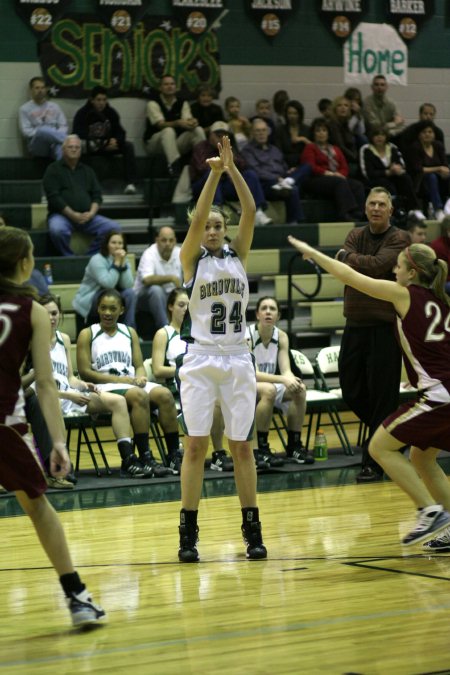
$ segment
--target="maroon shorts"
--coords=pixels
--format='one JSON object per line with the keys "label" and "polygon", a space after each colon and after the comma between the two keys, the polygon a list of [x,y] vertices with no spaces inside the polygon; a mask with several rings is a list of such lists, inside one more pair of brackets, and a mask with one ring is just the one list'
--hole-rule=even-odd
{"label": "maroon shorts", "polygon": [[45,476],[26,424],[15,424],[10,426],[0,423],[0,484],[9,491],[23,491],[31,498],[36,498],[43,494],[47,488]]}
{"label": "maroon shorts", "polygon": [[383,421],[383,426],[392,436],[406,445],[412,445],[424,450],[431,447],[450,451],[450,403],[438,403],[422,398],[420,400],[407,402],[403,404],[392,414]]}

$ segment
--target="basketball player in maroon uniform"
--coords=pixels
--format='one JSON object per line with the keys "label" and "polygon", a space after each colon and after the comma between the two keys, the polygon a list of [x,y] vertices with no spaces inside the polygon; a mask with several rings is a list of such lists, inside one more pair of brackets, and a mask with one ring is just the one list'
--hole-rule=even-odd
{"label": "basketball player in maroon uniform", "polygon": [[45,476],[38,459],[24,414],[24,398],[21,384],[20,369],[30,347],[36,376],[37,391],[41,408],[53,442],[53,447],[50,458],[50,467],[53,477],[64,477],[70,469],[70,462],[65,445],[65,432],[50,361],[49,350],[51,331],[47,311],[32,299],[36,293],[32,287],[22,285],[29,279],[34,266],[33,245],[27,233],[20,229],[7,227],[0,230],[0,483],[8,490],[14,491],[17,499],[24,511],[30,518],[46,553],[58,574],[72,618],[73,625],[78,628],[95,625],[105,616],[105,612],[93,603],[92,599],[73,566],[62,526],[56,513],[44,495],[47,487]]}
{"label": "basketball player in maroon uniform", "polygon": [[[396,282],[370,278],[355,271],[345,264],[332,259],[289,235],[288,240],[307,259],[311,259],[346,284],[372,297],[391,302],[397,313],[397,333],[411,385],[418,388],[418,399],[401,405],[396,412],[387,417],[374,434],[369,446],[369,452],[391,478],[413,501],[418,509],[416,527],[401,540],[404,545],[417,543],[448,527],[450,523],[450,486],[444,473],[435,460],[441,448],[450,452],[450,298],[445,292],[448,264],[438,259],[430,247],[415,243],[399,254],[395,270]],[[410,460],[403,456],[399,449],[405,445],[411,445]],[[427,550],[435,550],[438,539],[424,545]]]}

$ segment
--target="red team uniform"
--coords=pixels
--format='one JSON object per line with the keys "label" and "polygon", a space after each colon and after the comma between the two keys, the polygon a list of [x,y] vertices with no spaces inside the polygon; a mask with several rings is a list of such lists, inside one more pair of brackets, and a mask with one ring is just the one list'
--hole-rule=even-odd
{"label": "red team uniform", "polygon": [[28,297],[2,295],[0,299],[0,484],[8,490],[23,490],[31,498],[35,498],[44,493],[47,488],[45,477],[28,428],[24,410],[24,397],[21,383],[20,370],[29,349],[32,334],[31,317],[32,299]]}
{"label": "red team uniform", "polygon": [[400,406],[397,411],[384,420],[383,425],[390,434],[406,444],[413,444],[423,450],[431,447],[450,451],[450,308],[437,298],[431,290],[411,283],[407,288],[410,294],[411,303],[408,313],[402,320],[398,317],[396,329],[410,383],[419,390],[420,396],[418,401],[411,401]]}

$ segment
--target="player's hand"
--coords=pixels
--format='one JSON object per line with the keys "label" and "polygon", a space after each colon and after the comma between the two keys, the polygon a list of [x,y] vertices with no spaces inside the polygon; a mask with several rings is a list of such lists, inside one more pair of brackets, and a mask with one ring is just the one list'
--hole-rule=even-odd
{"label": "player's hand", "polygon": [[71,468],[71,462],[66,448],[65,443],[58,442],[53,444],[53,447],[50,456],[50,474],[56,478],[64,478],[69,472]]}
{"label": "player's hand", "polygon": [[314,249],[307,244],[307,243],[300,240],[296,238],[291,235],[288,235],[288,240],[291,245],[299,252],[303,254],[304,260],[309,258],[314,254]]}

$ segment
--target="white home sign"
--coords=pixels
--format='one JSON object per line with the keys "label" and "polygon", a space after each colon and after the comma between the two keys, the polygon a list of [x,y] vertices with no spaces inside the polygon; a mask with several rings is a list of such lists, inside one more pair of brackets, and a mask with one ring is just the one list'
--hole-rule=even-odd
{"label": "white home sign", "polygon": [[377,24],[361,22],[355,29],[344,44],[344,82],[350,84],[370,83],[376,74],[383,74],[389,83],[407,85],[408,51],[405,44],[398,34],[394,27],[387,24]]}

